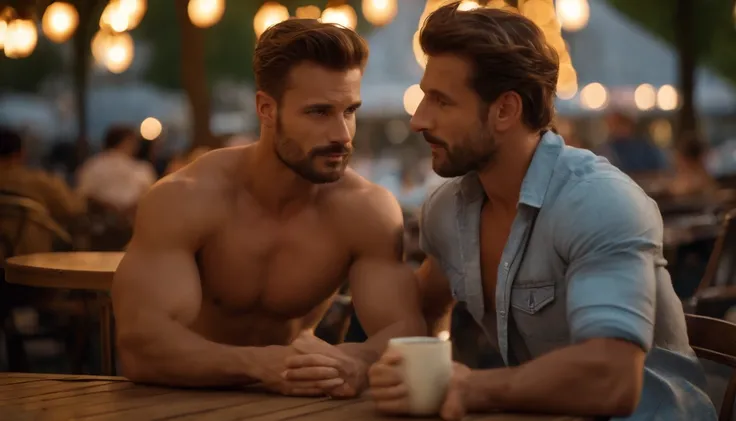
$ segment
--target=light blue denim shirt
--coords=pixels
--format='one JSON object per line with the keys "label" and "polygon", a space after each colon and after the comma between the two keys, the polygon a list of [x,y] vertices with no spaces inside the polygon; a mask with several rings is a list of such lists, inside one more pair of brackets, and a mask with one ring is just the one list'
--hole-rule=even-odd
{"label": "light blue denim shirt", "polygon": [[605,160],[588,151],[565,146],[562,138],[548,131],[542,137],[522,184],[518,208],[498,269],[495,296],[496,313],[486,314],[480,271],[479,227],[481,209],[485,195],[475,172],[450,180],[436,190],[424,204],[421,221],[421,248],[438,261],[449,281],[454,298],[465,303],[470,313],[498,348],[506,365],[519,364],[553,350],[592,338],[620,338],[637,344],[647,351],[644,373],[644,385],[639,407],[628,420],[696,421],[716,419],[715,408],[704,391],[705,379],[703,369],[689,345],[682,306],[674,292],[662,253],[663,224],[657,205],[629,178]]}

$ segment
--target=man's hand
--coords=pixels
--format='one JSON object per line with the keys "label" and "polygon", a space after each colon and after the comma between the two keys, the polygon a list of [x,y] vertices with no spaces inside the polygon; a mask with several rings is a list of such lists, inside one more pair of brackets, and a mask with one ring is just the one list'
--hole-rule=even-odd
{"label": "man's hand", "polygon": [[468,381],[472,371],[465,365],[458,363],[453,363],[453,373],[449,383],[446,395],[440,411],[440,415],[443,420],[450,421],[460,421],[464,417],[468,410],[468,396],[469,392]]}
{"label": "man's hand", "polygon": [[[370,368],[369,373],[370,393],[376,403],[377,410],[387,414],[398,415],[409,414],[410,410],[409,390],[399,369],[403,356],[389,349],[377,363]],[[440,410],[440,416],[447,421],[460,421],[467,412],[468,382],[471,371],[467,366],[457,363],[453,363],[453,374],[449,383],[446,395]]]}
{"label": "man's hand", "polygon": [[326,390],[332,390],[343,386],[345,381],[340,375],[339,370],[333,367],[340,365],[337,361],[331,358],[320,355],[319,364],[300,371],[299,376],[287,376],[287,361],[301,354],[292,346],[269,346],[259,350],[261,355],[259,359],[262,370],[258,377],[265,387],[272,392],[290,396],[324,396]]}
{"label": "man's hand", "polygon": [[328,383],[321,390],[332,397],[345,398],[355,397],[360,394],[366,383],[366,366],[362,361],[347,354],[341,350],[321,340],[310,333],[304,332],[290,346],[298,353],[288,357],[286,361],[287,369],[284,374],[284,378],[291,382],[314,381],[320,381],[324,382],[336,378],[343,381],[339,384]]}

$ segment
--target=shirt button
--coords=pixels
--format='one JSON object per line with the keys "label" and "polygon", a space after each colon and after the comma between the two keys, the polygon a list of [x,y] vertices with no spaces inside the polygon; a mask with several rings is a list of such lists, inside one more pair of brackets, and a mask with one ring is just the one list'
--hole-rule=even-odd
{"label": "shirt button", "polygon": [[508,262],[504,262],[503,265],[505,269],[508,269],[509,268],[509,264]]}
{"label": "shirt button", "polygon": [[504,318],[506,313],[505,310],[500,310],[499,313],[503,319],[503,316]]}

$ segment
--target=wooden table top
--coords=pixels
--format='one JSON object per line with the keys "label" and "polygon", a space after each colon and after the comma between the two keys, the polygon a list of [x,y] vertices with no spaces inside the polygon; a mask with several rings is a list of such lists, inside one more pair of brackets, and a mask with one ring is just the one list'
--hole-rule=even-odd
{"label": "wooden table top", "polygon": [[58,252],[56,253],[41,253],[11,257],[6,260],[6,280],[11,283],[41,287],[96,290],[110,290],[113,276],[124,254],[120,252]]}
{"label": "wooden table top", "polygon": [[[89,420],[133,420],[140,421],[157,419],[196,420],[255,420],[259,421],[294,420],[332,421],[353,420],[404,420],[408,418],[385,417],[376,413],[372,402],[366,399],[344,400],[335,400],[327,398],[293,398],[248,391],[211,391],[171,389],[136,385],[121,377],[84,376],[40,374],[0,373],[0,412],[4,421],[80,419]],[[492,415],[472,415],[465,419],[481,421],[583,421],[579,418],[560,416],[546,416],[496,414]]]}

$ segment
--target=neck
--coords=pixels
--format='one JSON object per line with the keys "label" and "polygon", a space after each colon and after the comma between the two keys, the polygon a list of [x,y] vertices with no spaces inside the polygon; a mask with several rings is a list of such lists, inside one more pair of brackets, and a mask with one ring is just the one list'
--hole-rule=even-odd
{"label": "neck", "polygon": [[536,132],[532,133],[524,132],[511,135],[499,142],[503,146],[498,149],[493,161],[477,172],[480,182],[490,202],[512,211],[516,209],[520,194],[522,184],[540,139],[540,134]]}
{"label": "neck", "polygon": [[274,139],[262,135],[260,140],[252,146],[252,153],[246,155],[244,167],[245,185],[250,192],[263,207],[278,214],[297,212],[312,200],[319,186],[310,182],[297,174],[283,163],[276,154],[273,144]]}

